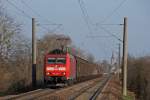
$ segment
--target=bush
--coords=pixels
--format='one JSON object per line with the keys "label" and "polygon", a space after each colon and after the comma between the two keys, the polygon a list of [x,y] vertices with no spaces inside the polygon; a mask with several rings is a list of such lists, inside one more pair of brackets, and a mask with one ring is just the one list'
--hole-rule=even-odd
{"label": "bush", "polygon": [[139,58],[129,58],[128,63],[128,88],[135,92],[137,94],[137,98],[139,98],[141,100],[150,100],[150,77],[149,79],[150,75],[150,57],[143,57]]}
{"label": "bush", "polygon": [[20,91],[24,90],[25,86],[25,81],[23,80],[19,80],[21,81],[17,81],[13,83],[12,83],[8,89],[8,92],[12,93],[13,91],[13,93],[18,92],[22,92]]}

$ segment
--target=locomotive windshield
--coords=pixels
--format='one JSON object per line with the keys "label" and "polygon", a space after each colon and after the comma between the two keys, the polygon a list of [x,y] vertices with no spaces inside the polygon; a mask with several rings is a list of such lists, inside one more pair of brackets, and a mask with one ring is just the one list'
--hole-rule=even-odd
{"label": "locomotive windshield", "polygon": [[48,58],[48,64],[65,64],[66,63],[66,59],[64,58]]}

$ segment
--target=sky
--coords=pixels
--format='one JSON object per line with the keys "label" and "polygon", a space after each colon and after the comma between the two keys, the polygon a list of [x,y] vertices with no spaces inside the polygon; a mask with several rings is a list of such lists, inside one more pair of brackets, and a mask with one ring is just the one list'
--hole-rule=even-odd
{"label": "sky", "polygon": [[[7,0],[0,0],[4,3],[5,8],[6,8],[8,13],[17,21],[22,24],[24,34],[31,38],[31,17],[36,18],[36,22],[41,25],[36,27],[37,37],[40,38],[47,32],[47,30],[51,31],[57,29],[54,33],[69,35],[72,39],[74,44],[79,47],[86,52],[93,54],[97,60],[110,59],[113,51],[117,57],[118,47],[118,43],[122,43],[115,38],[109,34],[115,34],[118,38],[122,39],[123,30],[123,26],[118,24],[123,24],[123,18],[126,16],[128,19],[128,50],[130,55],[135,56],[141,56],[150,55],[150,45],[149,47],[150,39],[150,11],[149,13],[150,5],[150,0],[81,0],[81,7],[79,1],[80,0]],[[58,25],[48,25],[54,23],[58,24],[62,24],[59,28]],[[104,29],[109,30],[109,33],[104,30]]]}

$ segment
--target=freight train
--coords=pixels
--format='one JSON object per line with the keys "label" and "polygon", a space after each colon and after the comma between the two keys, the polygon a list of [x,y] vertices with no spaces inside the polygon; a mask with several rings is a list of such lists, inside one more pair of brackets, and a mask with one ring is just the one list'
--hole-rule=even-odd
{"label": "freight train", "polygon": [[94,78],[100,76],[101,74],[100,68],[97,64],[91,63],[88,61],[74,55],[67,51],[65,51],[58,49],[56,49],[45,55],[44,66],[44,82],[46,85],[51,84],[55,84],[55,85],[59,83],[68,84],[73,84],[75,82],[87,80],[91,78]]}

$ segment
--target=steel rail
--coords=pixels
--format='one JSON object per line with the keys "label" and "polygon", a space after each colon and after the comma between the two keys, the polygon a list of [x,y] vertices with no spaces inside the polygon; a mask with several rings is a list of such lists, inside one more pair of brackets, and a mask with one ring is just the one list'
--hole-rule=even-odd
{"label": "steel rail", "polygon": [[95,99],[99,96],[97,95],[101,95],[100,94],[108,81],[110,80],[111,76],[109,76],[102,84],[94,93],[90,98],[89,100],[97,100]]}

